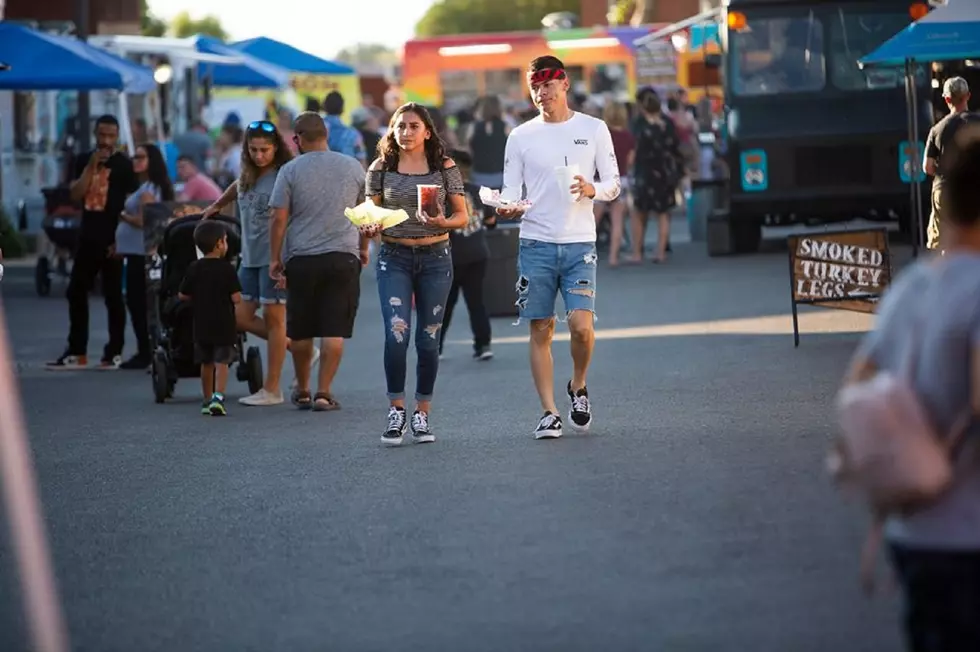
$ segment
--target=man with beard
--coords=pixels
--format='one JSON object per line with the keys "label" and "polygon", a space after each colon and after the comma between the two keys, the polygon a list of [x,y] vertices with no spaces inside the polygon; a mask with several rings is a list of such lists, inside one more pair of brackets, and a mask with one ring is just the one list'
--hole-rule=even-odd
{"label": "man with beard", "polygon": [[81,225],[67,292],[70,328],[67,348],[59,358],[47,364],[47,368],[53,370],[79,369],[87,366],[87,350],[89,334],[89,295],[93,288],[96,276],[101,274],[103,294],[108,315],[109,341],[106,345],[98,369],[117,369],[121,361],[126,323],[126,310],[122,293],[122,259],[114,255],[115,232],[127,196],[137,190],[138,184],[131,160],[117,150],[119,123],[113,115],[102,115],[95,122],[95,150],[78,156],[74,164],[74,179],[70,187],[71,199],[83,205]]}

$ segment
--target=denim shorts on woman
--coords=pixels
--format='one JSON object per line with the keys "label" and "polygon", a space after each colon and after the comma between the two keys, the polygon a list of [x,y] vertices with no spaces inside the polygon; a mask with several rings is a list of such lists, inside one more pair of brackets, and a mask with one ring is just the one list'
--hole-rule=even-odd
{"label": "denim shorts on woman", "polygon": [[239,280],[242,290],[242,300],[256,302],[267,305],[286,303],[287,292],[285,288],[276,288],[276,282],[269,275],[269,265],[260,267],[241,267],[238,272]]}
{"label": "denim shorts on woman", "polygon": [[534,320],[549,319],[555,316],[556,295],[561,294],[567,315],[576,310],[585,310],[595,314],[595,302],[597,255],[595,242],[581,243],[557,244],[521,238],[518,259],[517,305],[521,319]]}

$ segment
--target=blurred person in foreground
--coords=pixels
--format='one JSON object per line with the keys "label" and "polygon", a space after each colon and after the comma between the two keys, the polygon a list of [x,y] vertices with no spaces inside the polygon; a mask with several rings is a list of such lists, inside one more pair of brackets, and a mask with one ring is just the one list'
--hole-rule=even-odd
{"label": "blurred person in foreground", "polygon": [[960,446],[952,451],[955,469],[953,486],[937,501],[907,514],[891,516],[884,529],[905,600],[904,627],[909,652],[973,652],[980,649],[980,424],[975,417],[980,413],[980,192],[976,181],[980,178],[980,126],[958,133],[959,152],[955,159],[946,162],[942,201],[944,205],[942,239],[945,256],[921,259],[900,273],[881,301],[876,327],[862,342],[850,367],[847,383],[867,381],[880,371],[901,374],[910,359],[916,360],[912,384],[938,433],[949,433],[961,418],[972,415],[973,420]]}

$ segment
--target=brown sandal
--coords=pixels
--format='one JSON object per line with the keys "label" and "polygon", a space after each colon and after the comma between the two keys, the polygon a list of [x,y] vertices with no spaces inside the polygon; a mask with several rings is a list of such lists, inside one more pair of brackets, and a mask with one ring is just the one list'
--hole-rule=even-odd
{"label": "brown sandal", "polygon": [[291,397],[291,401],[299,410],[306,410],[310,409],[312,404],[310,391],[293,390]]}
{"label": "brown sandal", "polygon": [[317,393],[313,398],[313,411],[331,411],[341,409],[341,404],[332,395],[325,393]]}

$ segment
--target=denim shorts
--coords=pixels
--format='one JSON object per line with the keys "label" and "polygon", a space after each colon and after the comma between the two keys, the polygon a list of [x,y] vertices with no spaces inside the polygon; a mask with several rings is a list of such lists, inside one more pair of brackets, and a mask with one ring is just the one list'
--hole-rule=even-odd
{"label": "denim shorts", "polygon": [[286,304],[286,288],[275,288],[276,283],[269,275],[269,265],[260,267],[241,267],[238,272],[239,280],[242,290],[242,297],[244,301],[257,301],[262,304]]}
{"label": "denim shorts", "polygon": [[595,314],[595,301],[597,258],[596,246],[594,242],[557,244],[521,238],[520,243],[518,261],[517,305],[521,319],[534,320],[549,319],[555,316],[556,295],[561,294],[567,315],[576,310],[585,310]]}

